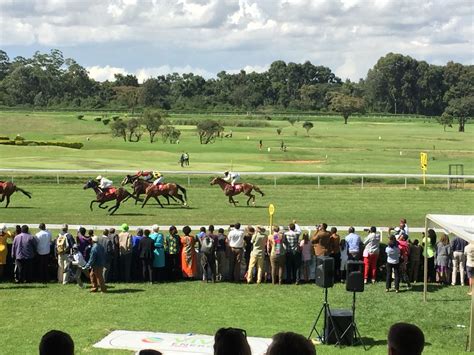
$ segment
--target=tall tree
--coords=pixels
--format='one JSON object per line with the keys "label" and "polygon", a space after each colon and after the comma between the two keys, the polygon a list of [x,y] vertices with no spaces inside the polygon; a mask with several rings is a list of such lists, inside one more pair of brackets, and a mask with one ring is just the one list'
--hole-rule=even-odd
{"label": "tall tree", "polygon": [[208,119],[206,120],[200,121],[197,125],[198,134],[200,139],[200,143],[203,144],[213,143],[220,133],[224,131],[224,127],[217,121]]}
{"label": "tall tree", "polygon": [[354,97],[339,93],[331,93],[329,101],[330,101],[330,107],[332,111],[340,113],[344,119],[344,123],[346,124],[348,123],[348,119],[352,114],[357,113],[362,113],[364,110],[364,100],[360,98]]}
{"label": "tall tree", "polygon": [[453,99],[450,101],[448,106],[445,111],[445,113],[448,117],[450,116],[454,118],[458,121],[459,126],[458,127],[459,132],[465,132],[465,125],[468,120],[474,117],[474,96],[464,96],[464,97]]}
{"label": "tall tree", "polygon": [[141,122],[144,126],[147,131],[148,131],[150,139],[150,143],[153,143],[155,135],[158,133],[161,127],[165,122],[161,115],[159,111],[146,110],[143,115]]}

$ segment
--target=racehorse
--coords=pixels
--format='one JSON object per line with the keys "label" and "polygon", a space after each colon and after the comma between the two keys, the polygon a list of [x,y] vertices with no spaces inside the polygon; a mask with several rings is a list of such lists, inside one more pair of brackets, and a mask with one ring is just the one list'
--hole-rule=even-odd
{"label": "racehorse", "polygon": [[31,193],[24,190],[18,187],[13,183],[8,181],[0,181],[0,193],[1,197],[0,199],[0,203],[4,201],[5,197],[6,199],[6,203],[5,208],[9,206],[10,201],[10,197],[13,193],[17,191],[21,192],[29,198],[31,199]]}
{"label": "racehorse", "polygon": [[[139,199],[141,194],[145,194],[146,190],[152,183],[145,180],[141,179],[136,175],[126,175],[126,177],[122,180],[121,185],[124,186],[128,184],[132,184],[133,190],[133,194],[138,198],[134,201],[136,205]],[[164,194],[163,197],[165,197],[168,205],[170,204],[169,197],[170,197],[176,202],[178,201],[172,196],[171,196]],[[157,195],[155,198],[160,205],[161,205],[160,200],[159,202]]]}
{"label": "racehorse", "polygon": [[[142,209],[146,205],[147,201],[152,197],[156,198],[157,201],[162,209],[163,207],[157,196],[162,196],[169,195],[170,197],[174,197],[178,199],[184,205],[182,206],[187,206],[187,198],[186,189],[179,185],[174,183],[166,183],[162,184],[156,185],[151,184],[147,187],[145,193],[146,193],[146,197],[142,204]],[[178,191],[182,192],[182,196]]]}
{"label": "racehorse", "polygon": [[110,187],[105,193],[100,189],[97,181],[93,180],[88,180],[82,189],[92,188],[96,194],[96,200],[92,200],[90,204],[90,210],[93,211],[92,207],[94,203],[99,203],[98,207],[102,209],[108,208],[108,206],[103,206],[104,203],[115,200],[116,204],[108,209],[108,213],[109,211],[112,216],[120,206],[121,203],[126,201],[131,197],[138,199],[133,195],[131,194],[122,187],[118,188]]}
{"label": "racehorse", "polygon": [[247,201],[248,206],[251,199],[252,201],[252,205],[255,205],[255,195],[251,193],[254,190],[261,194],[262,198],[265,194],[255,185],[248,183],[239,183],[232,187],[232,185],[224,180],[224,179],[220,177],[216,177],[209,183],[212,185],[219,185],[223,191],[225,195],[229,197],[229,203],[233,203],[235,207],[238,202],[233,199],[233,196],[237,195],[241,193],[249,197]]}

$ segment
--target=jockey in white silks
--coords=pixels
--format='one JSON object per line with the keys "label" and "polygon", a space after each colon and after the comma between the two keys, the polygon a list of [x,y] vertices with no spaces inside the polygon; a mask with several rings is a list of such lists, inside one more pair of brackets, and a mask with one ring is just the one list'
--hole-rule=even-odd
{"label": "jockey in white silks", "polygon": [[164,183],[164,177],[161,173],[157,172],[154,172],[154,176],[156,179],[153,183],[154,186],[159,185]]}
{"label": "jockey in white silks", "polygon": [[229,171],[225,171],[224,174],[224,178],[223,180],[227,182],[230,182],[232,187],[234,187],[236,183],[240,180],[240,176],[239,173]]}
{"label": "jockey in white silks", "polygon": [[110,180],[100,175],[96,177],[96,181],[99,182],[99,189],[104,193],[111,187],[112,187],[113,182]]}

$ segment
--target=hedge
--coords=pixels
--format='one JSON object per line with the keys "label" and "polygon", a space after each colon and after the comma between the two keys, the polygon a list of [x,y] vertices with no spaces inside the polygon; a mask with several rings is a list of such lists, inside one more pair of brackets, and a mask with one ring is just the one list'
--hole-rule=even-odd
{"label": "hedge", "polygon": [[13,141],[7,140],[9,141],[0,141],[0,144],[5,145],[27,146],[57,146],[76,149],[81,149],[83,146],[83,144],[78,142],[62,142],[40,141]]}

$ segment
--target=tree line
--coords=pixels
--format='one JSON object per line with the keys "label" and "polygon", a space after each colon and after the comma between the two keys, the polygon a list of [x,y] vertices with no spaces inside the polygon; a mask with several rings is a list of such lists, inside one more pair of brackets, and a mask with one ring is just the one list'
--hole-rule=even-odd
{"label": "tree line", "polygon": [[343,116],[346,123],[350,115],[356,112],[374,112],[398,114],[412,114],[439,116],[439,122],[446,127],[456,120],[459,125],[459,130],[463,132],[466,121],[474,115],[474,66],[450,62],[443,66],[435,65],[400,54],[390,53],[380,58],[368,72],[365,78],[355,82],[341,80],[327,67],[306,62],[302,64],[278,60],[273,62],[267,71],[260,73],[248,73],[243,70],[233,75],[222,70],[215,78],[206,79],[193,73],[181,74],[175,73],[148,78],[141,85],[135,75],[116,74],[113,81],[98,82],[89,77],[88,71],[73,59],[65,58],[60,50],[53,49],[48,53],[37,52],[30,58],[16,57],[11,60],[6,52],[0,50],[0,105],[82,109],[126,109],[132,111],[145,108],[158,108],[162,110],[237,111],[279,110],[337,112]]}

